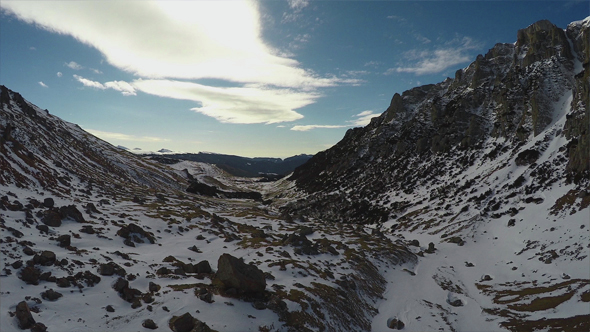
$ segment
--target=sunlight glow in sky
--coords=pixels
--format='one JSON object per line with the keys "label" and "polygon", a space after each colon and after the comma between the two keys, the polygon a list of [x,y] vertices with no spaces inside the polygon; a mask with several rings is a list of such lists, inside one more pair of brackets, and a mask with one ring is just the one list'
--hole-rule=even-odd
{"label": "sunlight glow in sky", "polygon": [[542,19],[548,19],[563,29],[569,22],[585,18],[590,12],[587,1],[502,1],[425,2],[421,1],[180,1],[11,1],[0,2],[0,83],[20,93],[32,102],[114,144],[154,151],[162,148],[187,152],[207,151],[248,156],[287,156],[324,150],[341,139],[348,128],[365,125],[386,109],[393,94],[419,85],[440,82],[500,42],[513,43],[516,39],[516,31]]}

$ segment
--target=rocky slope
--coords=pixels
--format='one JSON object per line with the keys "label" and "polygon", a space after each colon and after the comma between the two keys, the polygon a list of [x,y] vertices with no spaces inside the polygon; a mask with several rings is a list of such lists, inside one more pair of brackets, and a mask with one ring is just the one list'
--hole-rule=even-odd
{"label": "rocky slope", "polygon": [[[290,178],[308,196],[286,206],[284,210],[323,220],[374,225],[393,240],[407,239],[405,243],[417,245],[415,253],[426,256],[420,259],[421,273],[411,278],[395,275],[397,286],[389,289],[399,296],[391,306],[392,314],[405,316],[407,330],[493,330],[501,328],[523,331],[538,329],[587,330],[590,313],[589,265],[590,145],[589,91],[590,79],[590,17],[561,29],[544,20],[518,31],[516,43],[498,44],[465,68],[439,84],[421,86],[394,96],[388,109],[366,127],[349,130],[343,139],[331,149],[316,154],[309,162],[298,168]],[[424,246],[424,241],[431,242],[439,251]],[[415,289],[416,293],[406,294],[403,289]]]}
{"label": "rocky slope", "polygon": [[[0,331],[129,331],[153,329],[179,331],[369,331],[387,283],[383,273],[415,262],[416,256],[403,245],[382,237],[369,237],[370,229],[340,226],[280,213],[262,194],[270,193],[276,204],[290,199],[287,182],[269,183],[250,178],[235,178],[213,165],[188,161],[167,165],[123,151],[101,140],[31,104],[20,95],[2,86],[0,104]],[[188,189],[192,180],[214,189],[213,194]]]}

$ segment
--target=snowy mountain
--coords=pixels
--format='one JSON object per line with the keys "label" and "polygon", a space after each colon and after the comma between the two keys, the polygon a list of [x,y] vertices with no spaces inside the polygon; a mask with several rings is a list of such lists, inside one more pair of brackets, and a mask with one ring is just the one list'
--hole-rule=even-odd
{"label": "snowy mountain", "polygon": [[269,183],[233,176],[215,165],[186,160],[167,165],[111,145],[29,103],[19,93],[0,87],[0,331],[9,331],[263,331],[587,331],[590,327],[590,172],[589,155],[590,17],[561,29],[544,20],[519,31],[515,44],[499,44],[451,78],[438,84],[419,87],[394,96],[388,109],[366,127],[351,129],[337,146],[317,154],[288,178]]}
{"label": "snowy mountain", "polygon": [[414,252],[421,257],[409,276],[397,271],[386,279],[393,281],[386,294],[390,301],[382,306],[373,326],[378,330],[391,317],[401,318],[408,330],[424,331],[443,330],[464,331],[509,329],[521,331],[544,330],[588,330],[590,318],[590,230],[590,128],[589,111],[590,45],[590,17],[561,29],[546,21],[540,21],[518,32],[516,44],[499,44],[448,79],[438,84],[419,87],[394,96],[388,109],[364,128],[351,129],[334,148],[316,154],[309,162],[296,169],[290,179],[309,195],[303,200],[290,203],[285,210],[324,220],[375,225],[392,240],[415,246]]}

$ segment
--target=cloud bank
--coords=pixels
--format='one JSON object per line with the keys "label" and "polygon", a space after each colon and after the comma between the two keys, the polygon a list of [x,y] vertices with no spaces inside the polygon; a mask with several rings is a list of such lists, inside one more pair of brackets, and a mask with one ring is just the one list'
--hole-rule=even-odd
{"label": "cloud bank", "polygon": [[355,127],[361,127],[365,126],[370,123],[371,119],[380,115],[371,110],[367,110],[353,116],[354,120],[345,121],[349,124],[343,125],[298,125],[294,126],[289,130],[296,131],[308,131],[316,129],[333,129]]}
{"label": "cloud bank", "polygon": [[[114,89],[131,96],[136,90],[161,96],[194,100],[202,104],[196,111],[225,122],[244,123],[269,123],[294,120],[303,117],[294,110],[311,103],[320,95],[316,92],[319,88],[358,83],[358,80],[335,77],[323,77],[308,69],[302,68],[298,61],[281,55],[278,51],[265,44],[261,36],[260,14],[255,1],[235,1],[229,6],[223,1],[5,1],[0,4],[4,10],[22,20],[52,32],[69,35],[101,52],[108,63],[139,78],[133,82],[116,81],[104,83],[94,82],[81,77],[75,79],[86,86],[104,90]],[[206,86],[195,83],[203,79],[213,79],[228,82],[219,86]],[[297,11],[308,5],[308,1],[292,1],[289,6]],[[83,69],[78,63],[72,61],[64,65],[75,70]],[[164,86],[165,91],[157,91],[151,88],[155,85]],[[277,105],[279,96],[287,100],[282,106]],[[187,89],[187,81],[194,85]],[[225,88],[228,84],[238,88]]]}

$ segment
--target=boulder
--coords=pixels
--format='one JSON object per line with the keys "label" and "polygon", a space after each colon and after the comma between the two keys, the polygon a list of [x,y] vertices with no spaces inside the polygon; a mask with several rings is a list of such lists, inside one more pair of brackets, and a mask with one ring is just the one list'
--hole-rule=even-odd
{"label": "boulder", "polygon": [[170,319],[169,324],[170,329],[175,332],[211,332],[212,330],[203,322],[193,317],[188,312],[180,316],[174,316]]}
{"label": "boulder", "polygon": [[63,296],[61,293],[57,292],[52,289],[50,289],[46,291],[41,293],[42,298],[49,301],[55,301],[62,297]]}
{"label": "boulder", "polygon": [[145,328],[154,330],[158,328],[158,327],[152,319],[148,319],[142,322],[142,326]]}
{"label": "boulder", "polygon": [[146,238],[151,244],[155,244],[155,238],[153,234],[144,230],[143,228],[135,224],[123,225],[119,230],[118,230],[116,234],[130,241],[136,240],[136,243],[138,238],[137,235],[139,235]]}
{"label": "boulder", "polygon": [[68,234],[64,235],[60,235],[57,239],[57,240],[59,243],[58,245],[61,247],[67,247],[71,245],[71,236]]}
{"label": "boulder", "polygon": [[22,301],[16,305],[16,317],[18,321],[19,325],[20,328],[24,330],[24,329],[28,329],[32,327],[36,322],[32,316],[30,309],[25,301]]}
{"label": "boulder", "polygon": [[212,273],[212,269],[208,261],[207,260],[203,260],[195,265],[196,271],[196,273]]}
{"label": "boulder", "polygon": [[37,269],[36,268],[31,266],[28,266],[22,269],[20,279],[24,281],[25,283],[30,284],[37,285],[38,283],[41,272]]}
{"label": "boulder", "polygon": [[45,198],[43,202],[43,206],[47,208],[52,208],[54,205],[54,200],[51,198]]}
{"label": "boulder", "polygon": [[41,220],[45,225],[53,227],[57,227],[61,226],[62,220],[60,213],[57,210],[53,209],[48,209],[50,210],[46,210],[41,213]]}
{"label": "boulder", "polygon": [[247,264],[242,260],[228,254],[222,254],[218,261],[218,270],[215,278],[220,281],[226,289],[233,288],[242,293],[259,293],[264,291],[266,287],[266,281],[264,273],[256,266]]}
{"label": "boulder", "polygon": [[82,214],[77,208],[75,205],[70,205],[68,206],[63,206],[59,208],[59,212],[63,220],[64,219],[69,218],[79,223],[84,223],[86,222]]}

